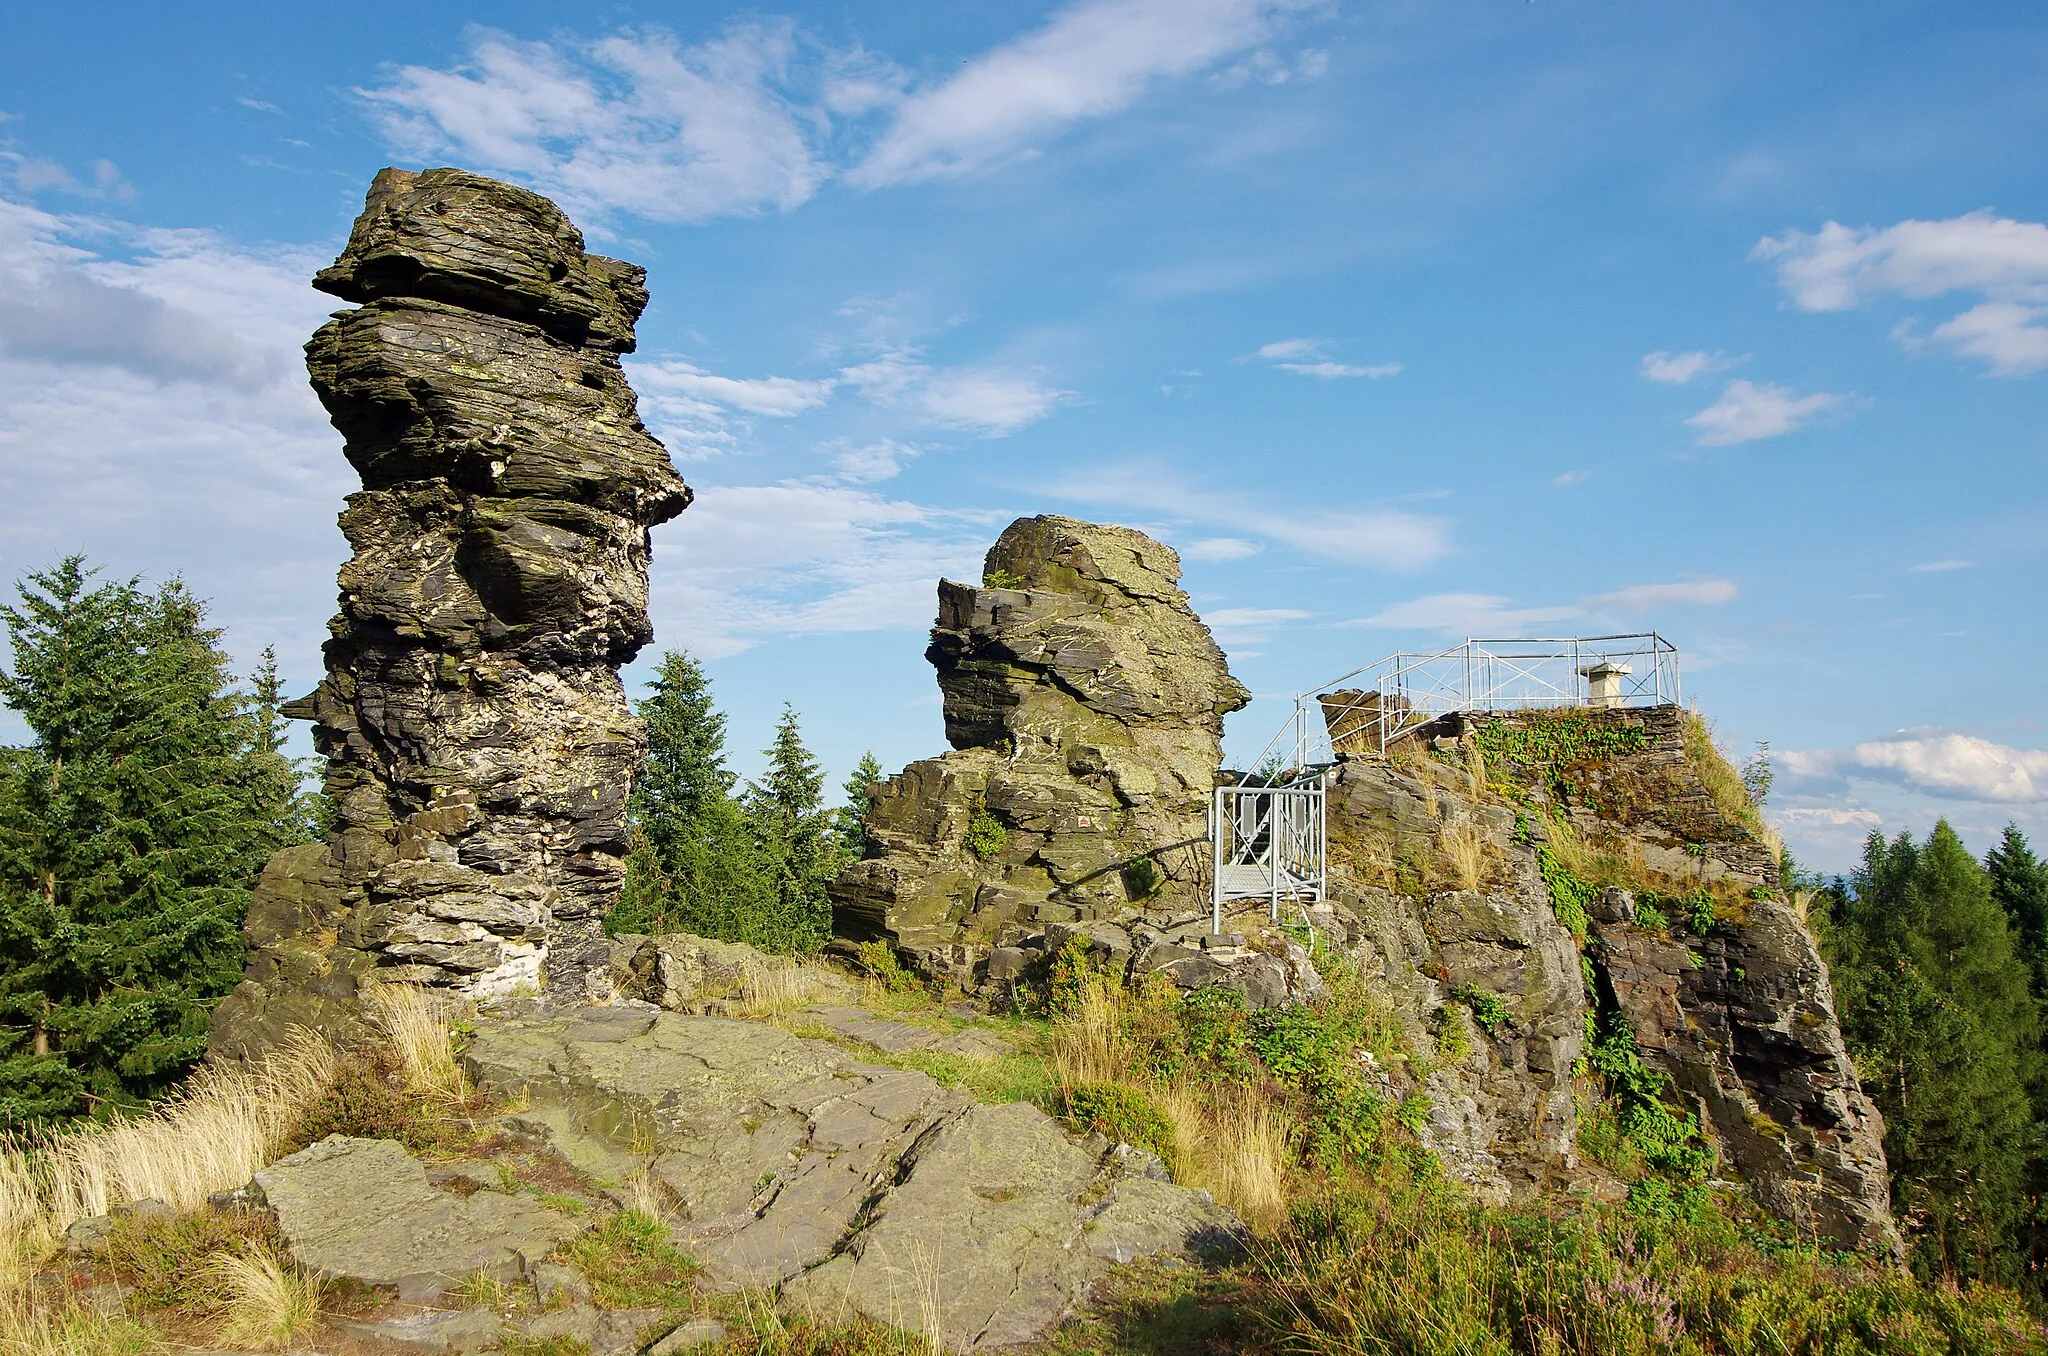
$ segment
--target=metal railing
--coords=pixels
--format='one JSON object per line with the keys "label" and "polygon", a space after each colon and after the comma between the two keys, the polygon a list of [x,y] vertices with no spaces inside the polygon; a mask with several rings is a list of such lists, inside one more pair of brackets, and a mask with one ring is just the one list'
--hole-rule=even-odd
{"label": "metal railing", "polygon": [[1220,933],[1224,906],[1232,900],[1268,899],[1270,916],[1278,922],[1281,901],[1322,900],[1327,872],[1326,805],[1327,769],[1314,769],[1276,784],[1248,784],[1216,788],[1210,809],[1212,933]]}
{"label": "metal railing", "polygon": [[1327,765],[1344,752],[1384,752],[1391,743],[1442,716],[1457,711],[1514,710],[1571,706],[1630,706],[1676,704],[1681,700],[1678,652],[1670,642],[1653,632],[1592,637],[1475,639],[1436,653],[1398,652],[1296,695],[1294,718],[1261,755],[1261,766],[1278,762],[1293,770]]}

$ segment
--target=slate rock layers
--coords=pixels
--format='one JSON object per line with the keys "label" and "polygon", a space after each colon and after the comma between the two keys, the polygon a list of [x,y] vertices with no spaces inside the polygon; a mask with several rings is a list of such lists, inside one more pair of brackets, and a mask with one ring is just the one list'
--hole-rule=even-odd
{"label": "slate rock layers", "polygon": [[852,939],[887,938],[925,968],[967,976],[978,957],[1010,933],[1044,930],[1046,924],[1119,917],[1164,900],[1195,909],[1206,886],[1205,809],[1219,763],[1222,717],[1250,699],[1178,584],[1180,564],[1173,550],[1132,529],[1043,515],[1013,522],[987,554],[982,586],[943,581],[928,658],[937,670],[951,754],[912,764],[878,789],[866,827],[875,848],[832,886],[836,929]]}
{"label": "slate rock layers", "polygon": [[339,517],[355,555],[340,571],[340,611],[330,624],[325,680],[287,713],[312,720],[337,813],[325,848],[288,850],[267,868],[251,906],[249,975],[215,1020],[215,1047],[266,1045],[286,1018],[327,1028],[342,1017],[364,972],[486,995],[540,983],[566,1000],[603,996],[608,955],[599,922],[618,890],[625,848],[624,801],[643,745],[617,673],[648,641],[649,528],[679,514],[692,498],[660,443],[645,430],[620,364],[647,298],[642,268],[584,252],[581,233],[555,205],[534,193],[453,169],[379,172],[341,258],[316,276],[315,286],[360,306],[337,314],[307,344],[308,372],[364,484]]}

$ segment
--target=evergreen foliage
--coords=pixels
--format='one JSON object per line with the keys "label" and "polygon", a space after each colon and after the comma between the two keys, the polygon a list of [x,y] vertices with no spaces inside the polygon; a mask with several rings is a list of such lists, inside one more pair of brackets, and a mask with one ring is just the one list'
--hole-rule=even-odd
{"label": "evergreen foliage", "polygon": [[2020,1256],[2028,1217],[2029,1159],[2039,1154],[2030,1094],[2040,1081],[2041,1027],[2027,967],[2014,947],[2005,911],[1993,897],[1991,878],[1944,820],[1917,846],[1904,832],[1889,842],[1872,833],[1863,865],[1850,881],[1831,887],[1823,939],[1837,987],[1843,1025],[1865,1089],[1884,1113],[1894,1212],[1915,1239],[1915,1266],[1925,1274],[2019,1280],[2027,1269]]}
{"label": "evergreen foliage", "polygon": [[794,711],[784,710],[763,783],[749,787],[744,798],[734,796],[735,775],[726,768],[726,718],[714,705],[708,680],[697,660],[674,650],[662,656],[648,697],[637,706],[647,730],[648,751],[630,799],[632,843],[621,902],[606,922],[613,933],[681,931],[787,953],[816,951],[830,936],[830,914],[823,887],[847,856],[832,830],[833,816],[822,808],[823,775],[801,739]]}
{"label": "evergreen foliage", "polygon": [[310,837],[309,807],[283,743],[274,655],[257,670],[255,702],[238,690],[202,603],[175,579],[149,593],[136,580],[96,585],[82,557],[72,556],[18,584],[19,605],[0,608],[11,641],[13,673],[0,672],[0,699],[22,716],[33,737],[29,746],[0,751],[0,1124],[18,1127],[83,1113],[128,1108],[167,1089],[203,1054],[209,1009],[242,977],[242,924],[253,879],[272,850]]}
{"label": "evergreen foliage", "polygon": [[865,817],[871,808],[875,788],[887,779],[883,769],[872,750],[864,753],[852,773],[841,786],[847,800],[835,813],[835,831],[849,861],[866,857],[871,844],[865,828]]}

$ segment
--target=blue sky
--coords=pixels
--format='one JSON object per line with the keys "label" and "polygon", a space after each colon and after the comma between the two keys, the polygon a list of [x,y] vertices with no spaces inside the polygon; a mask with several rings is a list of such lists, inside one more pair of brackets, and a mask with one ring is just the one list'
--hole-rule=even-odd
{"label": "blue sky", "polygon": [[966,577],[1010,518],[1049,510],[1138,525],[1183,549],[1189,589],[1258,699],[1229,729],[1245,757],[1287,718],[1290,693],[1386,653],[1488,635],[1658,629],[1681,647],[1687,686],[1736,756],[1769,739],[1781,766],[1770,809],[1803,861],[1841,868],[1869,827],[1924,829],[1945,813],[1981,848],[2008,818],[2048,837],[2043,560],[2048,522],[2048,12],[2025,4],[1628,5],[1557,0],[1366,4],[1279,0],[1083,0],[1062,6],[696,5],[9,6],[0,74],[0,569],[12,576],[78,549],[117,572],[181,573],[213,602],[238,656],[275,642],[295,686],[311,685],[343,546],[332,519],[352,480],[303,377],[298,346],[334,305],[304,283],[337,250],[378,166],[453,164],[532,185],[568,207],[597,248],[647,265],[653,298],[630,374],[700,501],[656,534],[656,642],[706,657],[746,772],[786,698],[836,778],[868,747],[892,768],[945,747],[923,640],[936,576]]}

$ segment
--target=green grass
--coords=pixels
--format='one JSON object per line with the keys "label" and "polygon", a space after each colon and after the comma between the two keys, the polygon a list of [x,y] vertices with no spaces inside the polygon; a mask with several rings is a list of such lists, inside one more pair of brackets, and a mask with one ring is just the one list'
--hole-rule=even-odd
{"label": "green grass", "polygon": [[694,1303],[693,1280],[700,1270],[699,1264],[672,1244],[662,1222],[635,1210],[610,1215],[562,1250],[562,1255],[585,1274],[595,1302],[606,1309],[653,1308],[688,1311]]}

